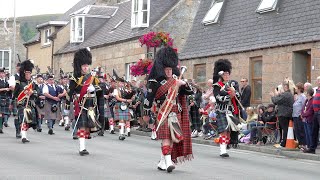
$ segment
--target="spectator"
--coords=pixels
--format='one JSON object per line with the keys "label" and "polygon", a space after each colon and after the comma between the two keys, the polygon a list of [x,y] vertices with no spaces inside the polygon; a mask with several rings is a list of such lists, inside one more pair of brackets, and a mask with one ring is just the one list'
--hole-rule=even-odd
{"label": "spectator", "polygon": [[201,138],[203,135],[203,133],[201,129],[202,125],[200,118],[199,110],[201,102],[202,92],[201,94],[201,89],[197,88],[193,88],[195,89],[195,94],[193,95],[188,96],[189,100],[189,111],[191,123],[191,128],[192,132],[191,137],[195,138],[196,137],[200,136]]}
{"label": "spectator", "polygon": [[202,98],[202,102],[201,107],[204,107],[208,104],[210,96],[213,96],[213,87],[212,89],[213,84],[213,80],[211,79],[210,78],[207,82],[207,87],[208,89],[203,93]]}
{"label": "spectator", "polygon": [[250,140],[249,144],[251,144],[255,141],[257,141],[257,145],[261,145],[261,144],[263,140],[262,134],[262,130],[264,127],[272,129],[274,129],[276,128],[275,124],[269,123],[272,122],[276,122],[277,120],[274,109],[275,105],[273,104],[269,104],[267,110],[267,111],[262,114],[261,120],[258,122],[264,126],[260,126],[254,127],[251,129],[251,133]]}
{"label": "spectator", "polygon": [[272,102],[276,105],[277,105],[277,110],[278,110],[277,114],[279,122],[279,124],[283,131],[281,135],[282,137],[282,141],[280,142],[280,146],[285,147],[286,143],[288,129],[289,121],[292,117],[293,107],[294,99],[293,95],[290,91],[288,82],[285,82],[282,84],[284,93],[283,91],[281,93],[276,89],[275,88],[275,92],[270,92]]}
{"label": "spectator", "polygon": [[[242,78],[241,81],[240,99],[240,101],[245,110],[249,107],[250,107],[251,92],[251,88],[249,84],[248,86],[248,79],[246,78]],[[242,112],[242,117],[243,119],[247,119],[246,114],[245,112]]]}
{"label": "spectator", "polygon": [[305,152],[314,154],[318,144],[319,129],[320,119],[320,76],[318,76],[317,79],[318,88],[317,89],[313,99],[313,103],[314,117],[314,121],[312,133],[312,141],[310,149]]}
{"label": "spectator", "polygon": [[307,89],[306,91],[306,95],[307,99],[302,109],[301,115],[304,126],[305,136],[306,143],[306,147],[304,147],[302,148],[303,152],[308,152],[311,147],[312,141],[312,129],[314,121],[314,117],[313,104],[313,97],[314,91],[311,86],[311,88]]}
{"label": "spectator", "polygon": [[306,97],[303,92],[304,92],[304,85],[300,82],[296,84],[296,86],[295,93],[296,91],[295,100],[293,106],[293,111],[292,115],[294,123],[294,130],[295,136],[299,143],[299,148],[301,148],[306,145],[305,144],[304,129],[304,125],[301,119],[301,111],[304,104],[306,100]]}
{"label": "spectator", "polygon": [[258,114],[256,113],[254,108],[252,107],[247,107],[246,111],[247,115],[246,123],[248,124],[249,129],[251,129],[253,127],[258,125],[257,122],[258,118]]}

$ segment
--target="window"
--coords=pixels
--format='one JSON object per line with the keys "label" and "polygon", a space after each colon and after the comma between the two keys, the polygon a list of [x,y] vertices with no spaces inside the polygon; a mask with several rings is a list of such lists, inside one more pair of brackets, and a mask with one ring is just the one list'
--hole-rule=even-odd
{"label": "window", "polygon": [[207,13],[202,22],[202,23],[206,25],[209,24],[217,23],[219,18],[220,13],[224,2],[223,0],[214,0],[209,11]]}
{"label": "window", "polygon": [[272,11],[276,9],[277,4],[278,0],[261,0],[261,1],[256,12],[261,13]]}
{"label": "window", "polygon": [[6,69],[10,69],[11,59],[10,61],[11,57],[11,51],[9,50],[0,50],[0,67],[5,67]]}
{"label": "window", "polygon": [[49,37],[51,34],[51,28],[44,30],[44,41],[43,45],[47,45],[50,44],[50,40]]}
{"label": "window", "polygon": [[84,38],[84,17],[81,16],[71,17],[70,34],[70,42],[73,43],[83,42]]}
{"label": "window", "polygon": [[194,72],[193,77],[195,81],[199,86],[204,87],[206,84],[206,79],[207,81],[206,74],[206,64],[197,64],[199,65],[194,65]]}
{"label": "window", "polygon": [[125,76],[127,81],[131,81],[134,77],[132,76],[130,72],[131,72],[130,69],[130,67],[135,63],[126,63],[125,66],[125,73],[126,71]]}
{"label": "window", "polygon": [[251,81],[252,87],[251,85],[252,91],[252,97],[253,103],[262,103],[262,57],[254,57],[256,58],[251,58]]}
{"label": "window", "polygon": [[150,10],[150,0],[132,0],[132,11],[131,22],[131,26],[132,28],[141,27],[147,27],[149,26]]}

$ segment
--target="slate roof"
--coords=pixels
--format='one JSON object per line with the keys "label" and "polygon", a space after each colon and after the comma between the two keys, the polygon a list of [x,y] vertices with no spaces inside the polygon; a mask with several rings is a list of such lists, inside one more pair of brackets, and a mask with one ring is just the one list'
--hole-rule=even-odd
{"label": "slate roof", "polygon": [[111,16],[115,13],[115,12],[117,9],[118,8],[113,8],[113,5],[112,7],[110,6],[91,6],[91,7],[88,13],[86,14],[95,15]]}
{"label": "slate roof", "polygon": [[[91,47],[97,47],[118,42],[124,41],[139,37],[145,33],[151,30],[151,27],[164,16],[166,12],[168,12],[170,8],[176,4],[180,0],[151,0],[150,9],[150,15],[149,28],[139,28],[131,29],[131,1],[128,1],[114,5],[112,6],[118,6],[119,8],[115,15],[112,17],[102,26],[94,33],[89,37],[85,38],[84,42],[80,44],[71,44],[68,42],[62,49],[58,50],[55,54],[66,53],[75,51],[80,48]],[[123,23],[115,29],[114,28],[121,20]],[[85,32],[89,29],[84,29]]]}
{"label": "slate roof", "polygon": [[70,20],[70,16],[69,15],[82,8],[88,5],[92,5],[96,3],[97,0],[81,0],[71,8],[60,17],[56,20],[59,21],[68,21]]}
{"label": "slate roof", "polygon": [[191,31],[184,47],[179,55],[179,59],[189,59],[203,57],[213,56],[221,54],[231,53],[283,45],[293,44],[320,40],[320,1],[316,0],[306,0],[302,1],[290,0],[280,0],[278,6],[280,10],[259,14],[255,12],[261,0],[226,0],[220,15],[220,24],[202,25],[202,21],[209,9],[212,2],[211,0],[201,0],[201,2]]}
{"label": "slate roof", "polygon": [[[92,5],[96,3],[97,0],[80,0],[79,2],[72,7],[66,12],[54,21],[68,21],[70,20],[70,16],[69,15],[74,12],[88,5]],[[38,32],[35,36],[28,41],[23,44],[25,45],[35,43],[39,41],[40,39],[40,33]]]}

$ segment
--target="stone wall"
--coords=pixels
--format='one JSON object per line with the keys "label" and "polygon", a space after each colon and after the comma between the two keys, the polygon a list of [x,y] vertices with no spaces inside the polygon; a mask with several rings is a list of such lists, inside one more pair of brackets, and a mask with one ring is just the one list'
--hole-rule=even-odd
{"label": "stone wall", "polygon": [[[214,62],[222,58],[231,60],[233,67],[232,71],[231,78],[236,80],[240,82],[240,78],[244,77],[249,79],[249,85],[251,80],[250,59],[257,57],[262,57],[262,103],[270,103],[270,97],[269,92],[272,90],[283,81],[285,77],[292,78],[293,53],[297,51],[310,51],[311,57],[311,76],[311,83],[316,87],[316,79],[320,74],[320,42],[315,43],[311,43],[266,49],[233,54],[188,60],[184,60],[181,64],[187,66],[188,70],[185,74],[185,78],[193,79],[193,73],[194,65],[206,63],[206,75],[207,79],[212,78],[213,72]],[[312,67],[314,65],[314,70]]]}
{"label": "stone wall", "polygon": [[[0,50],[11,50],[11,72],[15,73],[15,65],[18,61],[17,55],[14,55],[13,49],[14,45],[13,40],[14,39],[13,34],[13,21],[11,20],[7,21],[7,29],[4,28],[4,22],[2,19],[0,22]],[[17,20],[16,25],[16,54],[19,54],[21,60],[25,60],[26,56],[26,50],[22,43],[24,43],[20,35],[20,24]]]}

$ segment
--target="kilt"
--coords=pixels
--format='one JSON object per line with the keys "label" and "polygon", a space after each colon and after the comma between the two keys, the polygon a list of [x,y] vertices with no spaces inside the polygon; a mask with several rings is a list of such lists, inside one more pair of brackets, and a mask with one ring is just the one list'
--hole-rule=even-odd
{"label": "kilt", "polygon": [[216,123],[217,121],[217,127],[218,127],[217,129],[219,134],[223,132],[228,131],[226,129],[228,125],[227,118],[226,120],[226,115],[227,114],[223,113],[217,111],[217,115],[216,119],[217,117]]}
{"label": "kilt", "polygon": [[12,112],[14,116],[17,116],[18,112],[17,101],[17,99],[14,99],[12,102],[13,107]]}
{"label": "kilt", "polygon": [[36,108],[38,112],[39,115],[44,115],[45,113],[44,108],[45,107],[41,108],[38,106],[36,106]]}
{"label": "kilt", "polygon": [[[51,109],[52,104],[49,102],[47,100],[44,106],[44,119],[49,120],[49,119],[53,119],[55,120],[60,118],[59,115],[60,114],[59,110],[61,108],[58,108],[58,110],[56,112],[52,112]],[[56,105],[59,106],[59,104]]]}
{"label": "kilt", "polygon": [[197,130],[201,130],[202,123],[200,119],[199,109],[198,107],[194,105],[194,106],[191,107],[189,112],[190,116],[190,118],[192,126],[192,130],[196,129]]}
{"label": "kilt", "polygon": [[109,104],[107,101],[106,104],[104,106],[104,117],[107,118],[112,118],[113,116],[111,110],[110,106],[109,108]]}
{"label": "kilt", "polygon": [[1,114],[10,115],[9,107],[10,103],[10,98],[1,98],[0,101],[0,112]]}
{"label": "kilt", "polygon": [[[88,109],[89,107],[93,107],[94,101],[96,101],[92,98],[87,98],[86,102],[85,103],[85,108],[87,108],[82,110],[82,111],[80,115],[76,116],[75,117],[76,122],[78,119],[77,126],[75,127],[80,128],[94,128],[95,126],[95,125],[88,117],[88,112],[86,109]],[[94,108],[94,112],[95,112],[97,118],[97,110],[96,109],[98,108]],[[96,119],[96,121],[100,121],[97,119]],[[81,110],[81,107],[80,108]]]}
{"label": "kilt", "polygon": [[117,120],[122,120],[127,121],[131,119],[131,116],[129,112],[129,107],[127,107],[127,109],[123,111],[123,109],[122,111],[120,107],[121,103],[122,102],[117,102],[114,107],[114,119]]}
{"label": "kilt", "polygon": [[[19,105],[17,106],[18,118],[19,122],[21,123],[23,122],[24,114],[25,105]],[[34,107],[32,105],[31,107],[29,106],[31,108],[32,116],[32,122],[30,123],[28,123],[30,127],[35,127],[37,124],[37,120],[38,118],[36,116],[36,111]]]}
{"label": "kilt", "polygon": [[[170,139],[171,141],[171,137],[170,130],[168,124],[168,120],[166,119],[162,125],[163,126],[160,126],[157,132],[157,138],[160,139]],[[181,120],[181,113],[178,112],[178,106],[176,105],[175,104],[172,108],[171,112],[175,112],[177,115],[177,117],[181,126],[182,123]],[[156,124],[156,128],[158,125],[158,121]]]}
{"label": "kilt", "polygon": [[60,103],[60,108],[61,106],[60,110],[61,108],[61,115],[64,116],[68,116],[68,114],[63,111],[66,109],[66,100],[62,100]]}

